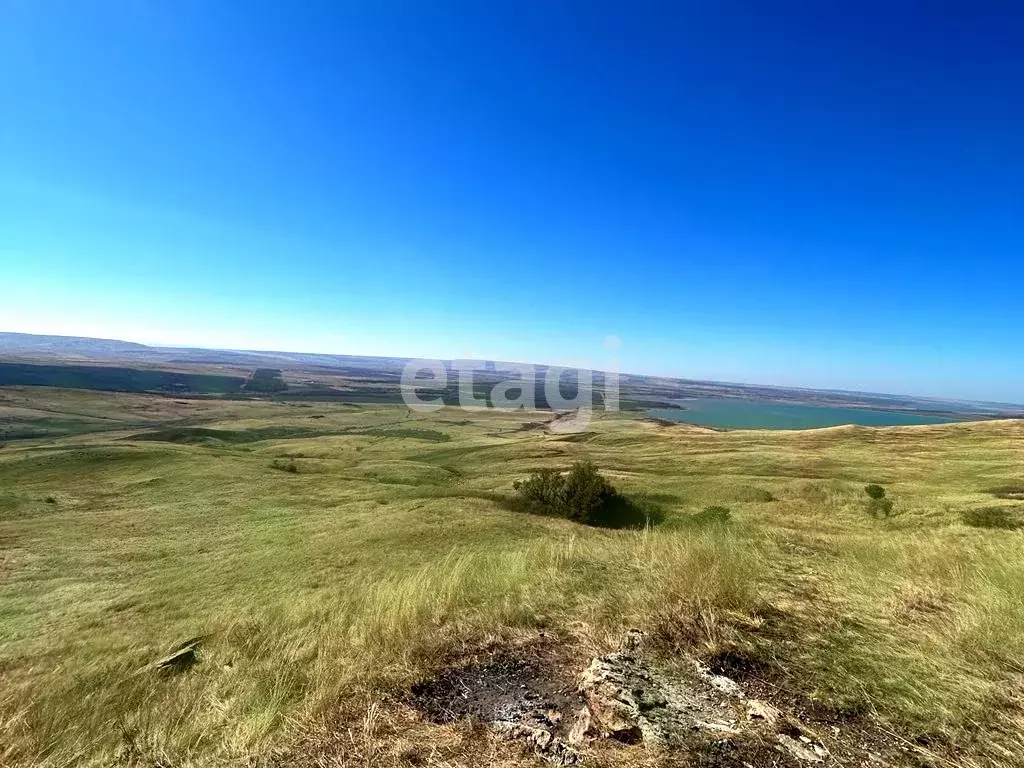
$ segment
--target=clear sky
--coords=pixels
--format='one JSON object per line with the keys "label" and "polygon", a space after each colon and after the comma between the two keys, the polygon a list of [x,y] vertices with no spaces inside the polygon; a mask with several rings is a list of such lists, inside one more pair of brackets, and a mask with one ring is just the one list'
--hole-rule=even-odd
{"label": "clear sky", "polygon": [[237,0],[0,0],[0,330],[106,336],[150,343],[432,357],[470,356],[541,362],[585,361],[600,368],[613,356],[625,371],[727,380],[1023,401],[1024,374],[1024,9],[1010,2],[670,2]]}

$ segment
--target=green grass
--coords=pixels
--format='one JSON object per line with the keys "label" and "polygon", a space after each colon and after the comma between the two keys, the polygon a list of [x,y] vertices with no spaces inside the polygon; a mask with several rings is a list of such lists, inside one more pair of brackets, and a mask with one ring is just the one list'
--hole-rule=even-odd
{"label": "green grass", "polygon": [[154,369],[136,369],[110,366],[88,365],[46,365],[0,362],[0,386],[23,385],[88,389],[121,392],[140,392],[159,391],[189,393],[232,393],[241,391],[246,379],[242,377],[167,371]]}
{"label": "green grass", "polygon": [[269,426],[238,430],[195,427],[174,427],[148,431],[131,435],[129,439],[137,441],[149,441],[188,444],[208,444],[212,443],[244,444],[272,440],[307,438],[344,434],[373,436],[387,438],[404,438],[434,442],[446,442],[451,439],[446,433],[431,429],[387,428],[348,428],[336,430],[320,430],[302,427],[281,427]]}
{"label": "green grass", "polygon": [[299,427],[264,427],[239,430],[202,428],[198,427],[174,427],[133,434],[128,439],[139,441],[149,441],[187,444],[217,442],[232,444],[243,444],[271,440],[294,438],[305,438],[336,434],[336,432]]}
{"label": "green grass", "polygon": [[982,528],[1012,530],[1024,527],[1024,521],[1018,511],[1009,507],[994,507],[990,506],[965,510],[961,513],[961,518],[965,524],[973,527]]}
{"label": "green grass", "polygon": [[[8,443],[0,458],[0,765],[219,765],[264,757],[431,672],[451,650],[546,629],[591,650],[607,648],[630,626],[646,627],[669,651],[709,654],[730,647],[769,661],[808,697],[845,711],[875,712],[908,738],[923,737],[959,766],[1019,765],[1024,746],[1018,684],[1024,650],[1024,533],[964,526],[959,513],[991,503],[991,490],[1020,475],[1021,422],[882,429],[844,428],[806,432],[713,432],[610,416],[595,419],[584,442],[520,428],[539,414],[443,411],[428,416],[389,406],[354,408],[327,403],[308,408],[262,401],[177,403],[159,397],[24,389],[3,391],[0,407],[96,421],[105,431]],[[563,468],[590,459],[622,493],[656,502],[668,519],[654,530],[610,531],[517,512],[503,504],[516,481],[539,467]],[[146,667],[195,636],[201,638],[198,664],[179,674],[158,673]],[[888,520],[866,515],[864,485],[883,482],[899,513]],[[702,509],[728,506],[729,524],[694,524]],[[274,461],[295,463],[296,473],[272,469]],[[137,439],[155,431],[187,439]]]}

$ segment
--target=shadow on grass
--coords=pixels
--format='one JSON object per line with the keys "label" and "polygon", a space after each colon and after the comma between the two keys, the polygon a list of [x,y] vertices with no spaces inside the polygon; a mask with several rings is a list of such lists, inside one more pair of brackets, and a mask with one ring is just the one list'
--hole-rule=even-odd
{"label": "shadow on grass", "polygon": [[[586,522],[574,521],[594,527],[610,529],[640,529],[661,524],[666,518],[664,510],[657,504],[642,496],[630,497],[619,495],[591,514]],[[492,493],[485,496],[507,510],[541,516],[571,519],[542,505],[511,494]]]}

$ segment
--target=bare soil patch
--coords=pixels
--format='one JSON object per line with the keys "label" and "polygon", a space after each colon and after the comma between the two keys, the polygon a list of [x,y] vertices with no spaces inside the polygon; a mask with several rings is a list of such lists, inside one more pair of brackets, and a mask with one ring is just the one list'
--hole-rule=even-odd
{"label": "bare soil patch", "polygon": [[625,638],[619,651],[587,660],[550,638],[516,646],[491,648],[442,671],[435,677],[413,686],[406,701],[429,722],[446,725],[470,722],[475,727],[485,725],[498,737],[518,742],[541,759],[561,766],[600,761],[610,749],[638,764],[701,766],[707,768],[742,768],[765,765],[794,768],[833,764],[848,766],[908,765],[915,746],[865,715],[843,715],[815,706],[801,695],[789,693],[763,678],[768,669],[737,651],[724,652],[711,659],[711,666],[690,658],[662,658],[643,650],[644,634],[634,631]]}
{"label": "bare soil patch", "polygon": [[408,702],[435,723],[448,724],[467,718],[485,723],[515,723],[548,730],[555,736],[566,736],[570,718],[582,705],[572,659],[555,641],[542,637],[538,641],[516,646],[491,648],[470,659],[445,670],[432,679],[413,685]]}

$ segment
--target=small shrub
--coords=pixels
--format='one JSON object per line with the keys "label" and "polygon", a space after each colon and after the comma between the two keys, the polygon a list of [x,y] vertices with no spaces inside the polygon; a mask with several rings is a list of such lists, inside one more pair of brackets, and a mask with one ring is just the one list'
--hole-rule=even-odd
{"label": "small shrub", "polygon": [[961,518],[964,524],[973,527],[1010,530],[1024,527],[1024,521],[1010,509],[1005,507],[986,507],[962,511]]}
{"label": "small shrub", "polygon": [[520,498],[528,504],[553,510],[560,507],[562,491],[564,482],[560,472],[553,469],[542,469],[534,472],[525,480],[513,482],[513,487],[518,493]]}
{"label": "small shrub", "polygon": [[560,517],[591,526],[614,528],[637,527],[658,521],[652,519],[652,514],[661,512],[652,504],[636,504],[622,496],[598,471],[591,462],[576,462],[566,474],[549,468],[533,472],[526,480],[516,481],[513,485],[517,493],[517,506],[529,512]]}
{"label": "small shrub", "polygon": [[54,496],[50,495],[52,496],[47,496],[45,499],[45,503],[50,504],[57,504],[57,500]]}
{"label": "small shrub", "polygon": [[593,464],[585,463],[576,463],[564,477],[563,502],[568,519],[590,524],[599,524],[619,499],[617,491],[597,470]]}
{"label": "small shrub", "polygon": [[293,473],[298,473],[298,467],[294,460],[286,461],[278,459],[272,462],[271,467],[278,470]]}
{"label": "small shrub", "polygon": [[877,484],[869,484],[863,489],[869,498],[867,506],[868,512],[874,517],[881,517],[888,518],[893,515],[894,507],[894,503],[892,499],[886,498],[886,490],[881,486]]}
{"label": "small shrub", "polygon": [[875,484],[870,484],[864,487],[865,493],[873,500],[879,500],[885,498],[886,492],[882,486]]}

